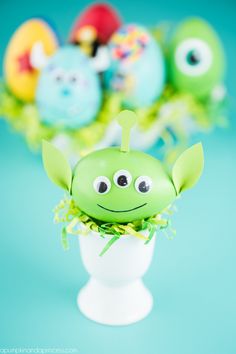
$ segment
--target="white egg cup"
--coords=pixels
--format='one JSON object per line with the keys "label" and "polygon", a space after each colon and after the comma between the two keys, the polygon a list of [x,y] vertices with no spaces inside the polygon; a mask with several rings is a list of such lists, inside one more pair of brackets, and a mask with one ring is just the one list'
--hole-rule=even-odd
{"label": "white egg cup", "polygon": [[[155,237],[145,246],[144,241],[133,236],[125,235],[115,242],[103,256],[99,256],[100,252],[112,236],[108,235],[103,239],[98,233],[92,231],[86,236],[80,236],[79,239],[81,255],[83,263],[87,271],[90,275],[90,278],[86,285],[80,290],[77,301],[80,311],[88,318],[98,323],[115,326],[132,324],[146,317],[152,309],[153,301],[152,295],[142,282],[142,277],[148,269],[152,259],[155,241]],[[144,236],[148,233],[143,232]]]}

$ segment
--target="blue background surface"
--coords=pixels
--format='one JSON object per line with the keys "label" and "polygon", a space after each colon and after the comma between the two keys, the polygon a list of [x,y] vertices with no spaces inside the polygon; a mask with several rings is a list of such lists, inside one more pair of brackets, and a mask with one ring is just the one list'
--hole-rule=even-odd
{"label": "blue background surface", "polygon": [[[153,292],[155,303],[154,309],[150,316],[143,321],[128,327],[114,328],[98,325],[84,318],[76,308],[76,298],[78,290],[88,279],[82,266],[76,239],[72,239],[70,251],[64,253],[60,243],[60,226],[55,226],[52,221],[52,210],[62,196],[61,192],[49,182],[42,168],[41,159],[30,152],[21,137],[13,133],[4,121],[0,120],[0,196],[1,200],[0,263],[0,348],[19,347],[76,347],[81,354],[159,353],[164,354],[236,354],[236,281],[235,276],[236,254],[235,202],[236,148],[235,102],[236,72],[235,66],[236,46],[235,38],[236,26],[236,3],[232,0],[211,3],[204,0],[178,2],[173,0],[141,2],[113,1],[120,10],[126,21],[136,21],[149,25],[165,19],[178,21],[189,15],[201,15],[211,22],[220,34],[225,46],[228,63],[227,85],[229,89],[231,127],[227,130],[216,129],[212,134],[198,137],[203,141],[206,158],[204,175],[195,189],[185,194],[178,202],[178,211],[173,220],[178,235],[171,241],[160,235],[156,244],[156,251],[152,266],[145,278],[146,283]],[[65,37],[76,15],[87,3],[83,1],[67,0],[15,1],[1,0],[0,5],[1,22],[0,27],[0,51],[1,59],[8,40],[15,28],[28,17],[35,15],[45,15],[51,18]]]}

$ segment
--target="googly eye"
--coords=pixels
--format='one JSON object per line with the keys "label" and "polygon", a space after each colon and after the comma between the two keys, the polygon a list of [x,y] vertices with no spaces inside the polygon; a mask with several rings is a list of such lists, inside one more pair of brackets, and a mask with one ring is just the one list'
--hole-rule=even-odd
{"label": "googly eye", "polygon": [[59,69],[55,69],[54,71],[53,69],[52,76],[55,82],[56,81],[58,83],[63,82],[65,77],[65,74],[63,70]]}
{"label": "googly eye", "polygon": [[175,52],[175,61],[178,68],[181,71],[185,74],[191,76],[198,76],[202,75],[208,71],[212,63],[212,53],[210,48],[207,43],[202,40],[194,38],[189,38],[181,43],[177,48]]}
{"label": "googly eye", "polygon": [[111,183],[109,179],[105,176],[98,176],[94,181],[93,186],[95,191],[99,194],[105,194],[109,192],[111,188]]}
{"label": "googly eye", "polygon": [[118,170],[114,175],[113,180],[116,185],[121,188],[127,188],[130,184],[132,180],[132,177],[130,173],[126,170]]}
{"label": "googly eye", "polygon": [[141,176],[137,178],[135,182],[135,187],[137,191],[138,192],[143,194],[146,193],[150,192],[152,185],[152,181],[150,177],[146,176]]}
{"label": "googly eye", "polygon": [[80,79],[80,75],[79,74],[75,72],[76,73],[72,73],[68,76],[68,80],[71,84],[76,85],[78,82],[79,84]]}
{"label": "googly eye", "polygon": [[73,72],[69,74],[67,79],[68,81],[71,85],[77,85],[87,89],[89,85],[89,81],[83,76],[83,74],[77,72]]}

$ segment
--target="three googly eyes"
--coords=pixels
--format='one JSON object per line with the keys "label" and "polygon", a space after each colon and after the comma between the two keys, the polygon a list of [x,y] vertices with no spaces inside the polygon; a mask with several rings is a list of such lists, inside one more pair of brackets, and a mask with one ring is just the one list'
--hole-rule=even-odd
{"label": "three googly eyes", "polygon": [[181,71],[185,74],[191,76],[199,76],[204,74],[208,71],[211,66],[212,62],[212,53],[210,48],[206,42],[202,40],[195,38],[189,38],[181,43],[177,48],[175,52],[175,61],[178,68]]}
{"label": "three googly eyes", "polygon": [[[113,177],[113,181],[117,187],[122,188],[126,188],[130,186],[132,182],[132,177],[130,173],[126,170],[120,170],[115,173]],[[106,194],[110,191],[111,187],[111,181],[105,176],[98,176],[94,181],[93,186],[95,191],[99,194]],[[152,185],[152,181],[150,177],[146,176],[139,176],[135,181],[134,185],[137,192],[143,194],[150,192]]]}

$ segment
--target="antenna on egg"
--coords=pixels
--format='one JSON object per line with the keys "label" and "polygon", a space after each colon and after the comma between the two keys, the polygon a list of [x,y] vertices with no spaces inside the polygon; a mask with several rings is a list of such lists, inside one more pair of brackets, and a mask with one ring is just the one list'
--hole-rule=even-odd
{"label": "antenna on egg", "polygon": [[127,110],[123,110],[125,111],[120,112],[117,117],[117,120],[122,129],[122,137],[120,151],[125,152],[129,152],[130,148],[130,132],[133,126],[136,124],[137,120],[137,116],[134,112]]}

